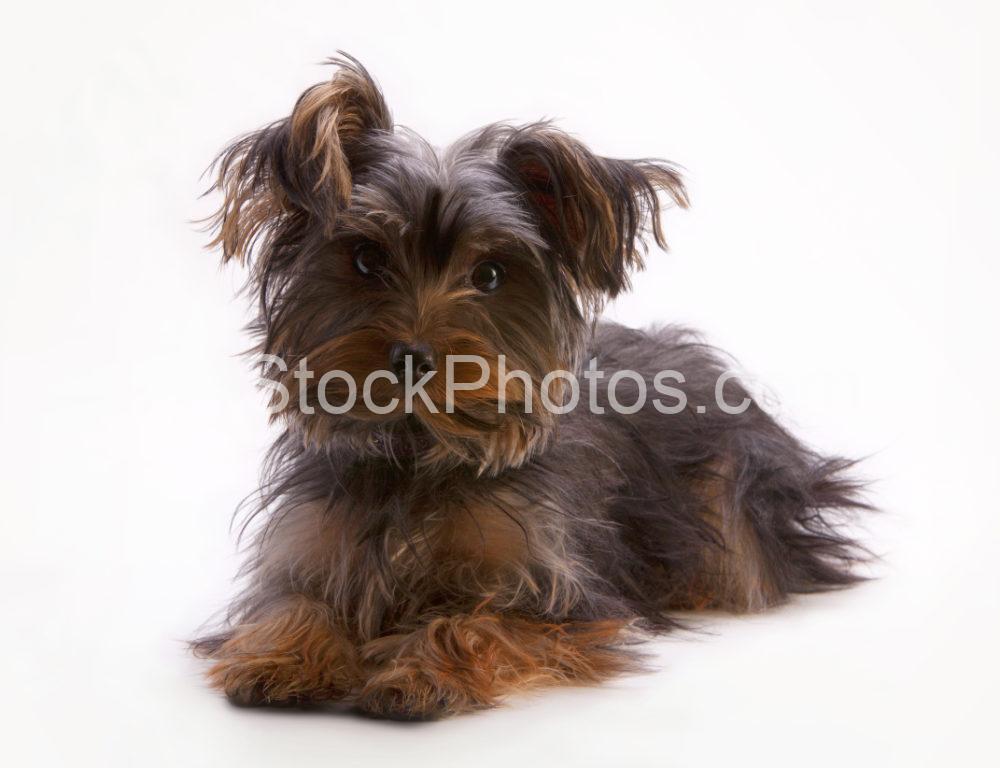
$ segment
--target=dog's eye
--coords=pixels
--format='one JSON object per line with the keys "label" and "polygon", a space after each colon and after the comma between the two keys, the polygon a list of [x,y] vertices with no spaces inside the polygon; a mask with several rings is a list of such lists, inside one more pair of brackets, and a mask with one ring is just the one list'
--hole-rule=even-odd
{"label": "dog's eye", "polygon": [[503,267],[498,263],[491,261],[485,261],[478,264],[473,270],[471,277],[471,281],[475,288],[483,292],[491,292],[497,289],[503,281],[505,273]]}
{"label": "dog's eye", "polygon": [[368,277],[377,275],[384,270],[388,262],[388,256],[384,250],[374,243],[366,242],[355,247],[354,254],[354,266],[361,275]]}

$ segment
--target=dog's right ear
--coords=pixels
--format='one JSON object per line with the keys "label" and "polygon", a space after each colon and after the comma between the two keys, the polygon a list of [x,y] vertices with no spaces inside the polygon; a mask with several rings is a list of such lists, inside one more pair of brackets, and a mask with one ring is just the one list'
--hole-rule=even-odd
{"label": "dog's right ear", "polygon": [[309,88],[300,96],[290,116],[237,140],[223,151],[212,166],[217,178],[209,192],[221,191],[224,197],[219,209],[208,221],[214,236],[209,247],[221,246],[224,262],[235,258],[245,264],[256,245],[264,245],[287,224],[294,228],[315,222],[327,233],[333,230],[338,212],[350,203],[353,175],[364,154],[364,141],[374,132],[392,132],[392,119],[380,90],[366,70],[355,59],[343,54],[327,62],[338,68],[331,80]]}

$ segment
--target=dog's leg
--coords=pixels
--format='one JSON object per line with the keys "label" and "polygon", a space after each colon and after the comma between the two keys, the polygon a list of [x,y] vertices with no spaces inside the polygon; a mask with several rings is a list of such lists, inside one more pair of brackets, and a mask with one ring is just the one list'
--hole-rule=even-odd
{"label": "dog's leg", "polygon": [[359,679],[356,650],[330,619],[328,606],[302,595],[290,595],[276,600],[233,629],[213,647],[204,647],[201,652],[215,661],[208,673],[209,682],[236,703],[247,705],[305,704],[342,699],[348,695]]}
{"label": "dog's leg", "polygon": [[690,599],[672,607],[687,608],[712,608],[740,612],[758,611],[783,601],[791,593],[819,591],[849,584],[859,579],[850,566],[864,559],[865,553],[837,524],[845,511],[869,508],[858,494],[858,484],[843,474],[850,462],[813,456],[785,435],[792,457],[772,457],[765,454],[741,455],[711,464],[694,490],[704,519],[715,533],[715,543],[704,548],[690,591]]}
{"label": "dog's leg", "polygon": [[381,717],[416,719],[451,714],[488,707],[515,690],[552,685],[593,683],[635,666],[635,658],[620,646],[625,638],[626,622],[612,621],[555,624],[495,613],[474,613],[433,619],[409,633],[388,635],[362,646],[363,662],[372,671],[359,696],[358,705],[364,711]]}
{"label": "dog's leg", "polygon": [[781,600],[783,596],[770,564],[764,556],[759,537],[748,510],[742,507],[734,486],[732,464],[719,462],[710,468],[706,479],[698,483],[696,493],[701,503],[703,517],[715,533],[716,541],[704,547],[700,566],[690,593],[690,604],[678,606],[684,608],[709,608],[741,612],[749,612],[761,610]]}

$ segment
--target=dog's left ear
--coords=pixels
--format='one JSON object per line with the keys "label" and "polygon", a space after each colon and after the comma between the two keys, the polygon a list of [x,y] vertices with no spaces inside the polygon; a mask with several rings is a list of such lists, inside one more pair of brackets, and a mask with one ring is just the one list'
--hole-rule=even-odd
{"label": "dog's left ear", "polygon": [[545,122],[511,130],[499,149],[498,162],[521,188],[541,227],[543,236],[563,262],[585,298],[595,301],[603,296],[613,297],[629,287],[629,271],[642,267],[646,234],[651,232],[657,245],[666,247],[660,221],[660,191],[664,193],[678,205],[687,208],[688,198],[679,173],[672,164],[659,160],[621,160],[596,156],[577,140]]}

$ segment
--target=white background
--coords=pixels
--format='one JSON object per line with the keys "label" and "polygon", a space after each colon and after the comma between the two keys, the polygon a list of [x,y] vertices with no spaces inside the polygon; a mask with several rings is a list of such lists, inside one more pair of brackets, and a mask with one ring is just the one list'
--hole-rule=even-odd
{"label": "white background", "polygon": [[[6,9],[1,34],[0,276],[0,665],[0,762],[9,765],[656,765],[996,765],[1000,638],[997,344],[1000,31],[995,3],[923,2],[566,4],[292,3],[23,3]],[[737,356],[780,402],[779,414],[823,450],[870,456],[864,467],[884,513],[868,525],[867,541],[885,557],[879,580],[846,593],[798,599],[782,610],[753,617],[706,617],[703,634],[677,634],[649,645],[656,671],[593,689],[556,691],[514,700],[499,710],[432,724],[389,724],[340,715],[238,710],[207,689],[182,643],[228,596],[238,561],[227,526],[234,506],[255,484],[258,464],[271,436],[246,363],[239,273],[221,270],[191,221],[209,210],[198,175],[230,137],[286,114],[299,91],[329,74],[316,63],[340,47],[359,57],[380,81],[397,118],[441,145],[490,120],[553,117],[607,156],[665,156],[686,166],[694,207],[667,214],[670,254],[653,253],[648,270],[609,314],[630,324],[685,321]]]}

